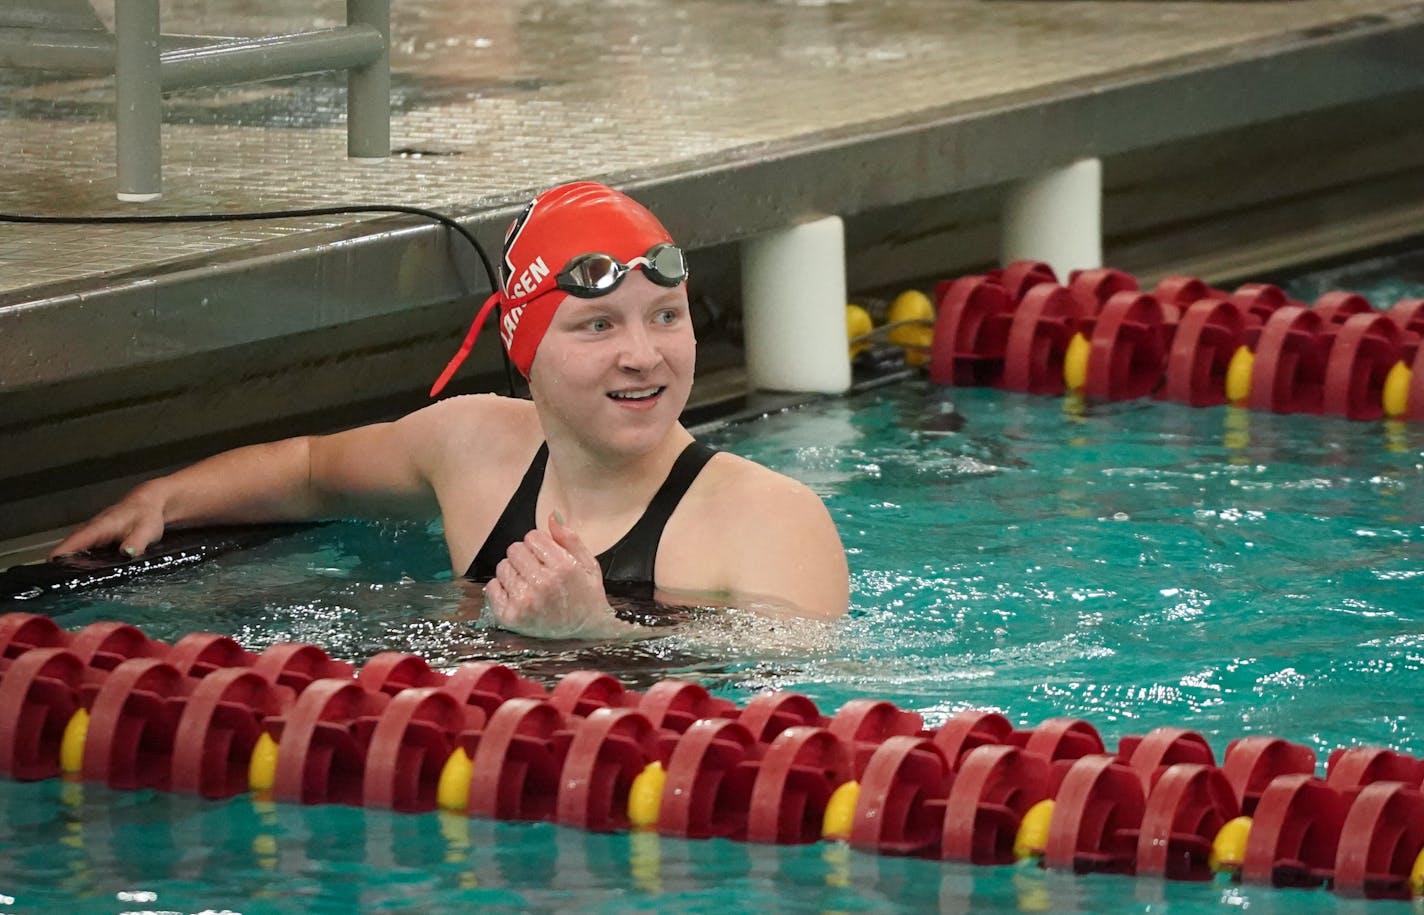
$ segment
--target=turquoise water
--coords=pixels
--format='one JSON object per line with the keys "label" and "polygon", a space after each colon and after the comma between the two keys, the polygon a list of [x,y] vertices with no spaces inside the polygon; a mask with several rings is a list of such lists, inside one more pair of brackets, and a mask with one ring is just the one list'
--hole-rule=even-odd
{"label": "turquoise water", "polygon": [[1298,268],[1277,279],[1289,296],[1305,303],[1312,303],[1325,293],[1340,290],[1356,292],[1364,297],[1377,309],[1387,309],[1400,300],[1424,297],[1424,248],[1417,237],[1388,249],[1378,251],[1367,257],[1348,257],[1306,268]]}
{"label": "turquoise water", "polygon": [[[602,649],[534,642],[483,627],[452,584],[436,526],[338,523],[147,582],[45,601],[65,627],[123,618],[166,640],[197,629],[232,633],[254,650],[276,641],[310,641],[353,661],[390,648],[420,652],[439,664],[490,656],[547,679],[580,665],[611,669],[639,689],[669,674],[695,677],[739,703],[768,688],[803,691],[829,713],[851,697],[879,697],[922,712],[932,725],[965,707],[999,710],[1022,727],[1059,714],[1087,718],[1110,743],[1164,724],[1200,729],[1219,755],[1234,736],[1272,734],[1327,750],[1366,742],[1424,755],[1417,698],[1424,685],[1424,428],[1150,403],[1091,404],[911,382],[703,432],[705,439],[805,480],[827,500],[851,555],[853,611],[831,626],[788,625],[745,614],[710,614],[635,644]],[[1323,890],[1273,890],[1222,883],[1191,885],[1106,876],[1073,877],[1025,868],[976,868],[855,853],[831,844],[793,848],[586,834],[568,829],[343,809],[261,805],[245,798],[219,803],[53,783],[0,785],[0,895],[0,911],[573,911],[784,912],[969,910],[1203,912],[1227,909],[1402,911],[1402,904],[1346,902]]]}

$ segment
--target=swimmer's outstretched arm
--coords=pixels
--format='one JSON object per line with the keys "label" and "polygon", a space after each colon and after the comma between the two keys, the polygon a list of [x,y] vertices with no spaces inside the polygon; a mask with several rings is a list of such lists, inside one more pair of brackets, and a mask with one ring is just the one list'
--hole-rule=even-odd
{"label": "swimmer's outstretched arm", "polygon": [[304,519],[309,516],[309,501],[304,495],[309,444],[306,439],[292,439],[227,451],[167,476],[142,483],[123,498],[71,532],[52,552],[54,557],[116,542],[124,553],[134,557],[161,538],[166,526]]}
{"label": "swimmer's outstretched arm", "polygon": [[352,514],[433,518],[439,508],[420,462],[420,444],[433,421],[417,412],[396,422],[366,426],[327,436],[306,436],[240,448],[217,455],[169,475],[142,483],[120,500],[71,532],[50,554],[54,557],[116,542],[127,555],[137,555],[159,540],[167,527],[305,520]]}

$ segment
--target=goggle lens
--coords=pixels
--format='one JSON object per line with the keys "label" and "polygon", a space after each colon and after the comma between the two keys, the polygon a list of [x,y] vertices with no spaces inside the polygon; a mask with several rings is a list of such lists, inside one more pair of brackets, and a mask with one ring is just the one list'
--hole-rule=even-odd
{"label": "goggle lens", "polygon": [[648,263],[645,270],[654,281],[667,286],[674,286],[686,279],[688,271],[682,249],[670,244],[666,244],[651,248],[646,257]]}
{"label": "goggle lens", "polygon": [[625,264],[610,255],[598,253],[580,255],[569,262],[556,278],[558,288],[578,297],[591,298],[604,295],[616,289],[628,272],[636,267],[643,266],[645,275],[656,284],[668,287],[675,287],[687,278],[687,268],[683,252],[675,245],[664,243],[652,247],[645,255]]}
{"label": "goggle lens", "polygon": [[626,268],[610,257],[593,256],[586,257],[568,271],[572,279],[579,285],[591,290],[607,291],[617,284]]}

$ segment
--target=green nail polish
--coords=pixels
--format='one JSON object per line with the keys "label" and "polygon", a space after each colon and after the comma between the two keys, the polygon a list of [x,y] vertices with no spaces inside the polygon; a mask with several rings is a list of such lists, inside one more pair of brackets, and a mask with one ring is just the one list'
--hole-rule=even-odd
{"label": "green nail polish", "polygon": [[124,553],[131,558],[137,556],[139,552],[137,548],[132,546],[127,546],[122,549]]}
{"label": "green nail polish", "polygon": [[565,521],[561,513],[556,510],[554,513],[554,517],[557,522],[561,525],[565,525]]}

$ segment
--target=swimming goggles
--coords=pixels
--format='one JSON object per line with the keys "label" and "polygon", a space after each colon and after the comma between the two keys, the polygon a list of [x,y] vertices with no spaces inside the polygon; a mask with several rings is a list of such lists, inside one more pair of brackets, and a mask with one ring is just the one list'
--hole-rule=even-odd
{"label": "swimming goggles", "polygon": [[617,288],[632,269],[642,266],[644,274],[653,282],[663,287],[674,287],[686,280],[688,273],[685,258],[681,249],[670,243],[660,243],[649,249],[644,256],[634,258],[625,264],[610,255],[596,252],[579,255],[571,259],[556,277],[556,286],[571,295],[582,298],[595,298],[608,294]]}

